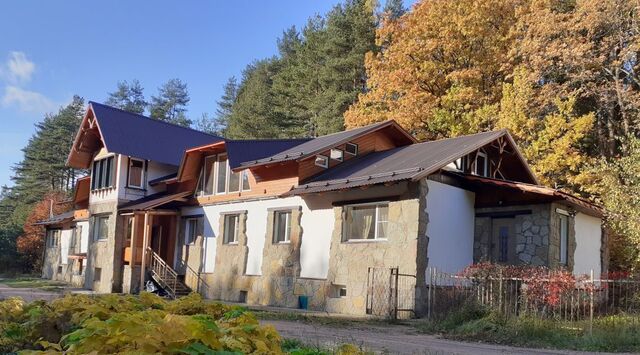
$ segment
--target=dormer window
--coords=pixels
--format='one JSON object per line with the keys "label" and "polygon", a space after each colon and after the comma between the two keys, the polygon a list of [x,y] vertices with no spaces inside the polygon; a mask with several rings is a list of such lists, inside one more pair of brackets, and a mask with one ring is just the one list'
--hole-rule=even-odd
{"label": "dormer window", "polygon": [[351,155],[356,156],[358,153],[358,145],[353,143],[347,143],[345,146],[345,152]]}
{"label": "dormer window", "polygon": [[145,162],[142,160],[131,158],[129,160],[128,176],[127,183],[127,187],[134,188],[138,188],[140,189],[144,188]]}
{"label": "dormer window", "polygon": [[114,186],[113,176],[114,164],[114,156],[110,156],[93,162],[91,182],[91,190],[97,190],[106,188],[110,188]]}
{"label": "dormer window", "polygon": [[475,172],[474,170],[475,175],[477,175],[487,177],[488,175],[488,158],[486,153],[482,152],[478,152],[476,156],[475,165]]}
{"label": "dormer window", "polygon": [[339,149],[331,149],[330,154],[331,159],[339,161],[343,161],[343,151]]}
{"label": "dormer window", "polygon": [[315,159],[315,165],[324,168],[328,168],[329,159],[327,156],[321,155],[317,155]]}

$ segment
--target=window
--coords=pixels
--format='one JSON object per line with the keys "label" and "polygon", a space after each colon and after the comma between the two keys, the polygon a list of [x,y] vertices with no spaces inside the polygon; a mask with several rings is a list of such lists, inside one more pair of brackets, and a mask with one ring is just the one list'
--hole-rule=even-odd
{"label": "window", "polygon": [[102,216],[97,216],[93,217],[93,240],[106,240],[108,237],[108,231],[109,215],[104,215]]}
{"label": "window", "polygon": [[128,180],[128,187],[139,188],[144,188],[144,171],[145,161],[131,158],[129,159]]}
{"label": "window", "polygon": [[291,219],[292,211],[274,211],[274,243],[288,243],[290,240],[291,223]]}
{"label": "window", "polygon": [[315,159],[315,165],[318,166],[325,168],[328,168],[328,162],[329,160],[327,156],[321,155],[317,155]]}
{"label": "window", "polygon": [[92,174],[92,178],[91,182],[92,190],[96,190],[100,189],[113,187],[113,169],[114,165],[113,163],[114,157],[110,156],[93,162]]}
{"label": "window", "polygon": [[559,260],[560,264],[566,265],[568,260],[568,244],[569,224],[569,220],[568,216],[563,214],[559,214],[560,242],[560,248],[559,253],[560,251]]}
{"label": "window", "polygon": [[387,239],[388,211],[388,203],[380,203],[378,204],[368,204],[344,206],[344,228],[343,241],[356,240],[366,240]]}
{"label": "window", "polygon": [[185,244],[187,245],[191,245],[195,243],[198,233],[198,218],[188,218],[185,222]]}
{"label": "window", "polygon": [[354,156],[358,154],[358,145],[353,143],[347,143],[345,146],[345,152],[351,155],[355,155]]}
{"label": "window", "polygon": [[476,156],[475,165],[475,170],[474,172],[476,175],[488,177],[488,163],[487,154],[483,152],[478,152]]}
{"label": "window", "polygon": [[244,191],[250,190],[249,175],[248,169],[237,173],[230,170],[226,154],[209,156],[205,158],[204,166],[199,179],[197,195],[204,196],[209,196],[215,194],[221,194]]}
{"label": "window", "polygon": [[99,282],[101,279],[101,268],[94,268],[94,274],[93,281],[95,282]]}
{"label": "window", "polygon": [[242,189],[243,191],[247,191],[250,190],[249,173],[249,171],[245,169],[245,170],[242,171]]}
{"label": "window", "polygon": [[343,151],[339,149],[331,149],[330,154],[331,159],[339,161],[343,161]]}
{"label": "window", "polygon": [[238,242],[238,230],[239,220],[240,214],[228,214],[224,216],[223,240],[223,244],[234,244]]}
{"label": "window", "polygon": [[59,229],[51,229],[47,230],[47,246],[50,247],[56,247],[59,245],[61,230]]}
{"label": "window", "polygon": [[240,183],[241,185],[240,173],[237,173],[232,171],[227,166],[229,173],[229,177],[228,192],[236,192],[240,191]]}
{"label": "window", "polygon": [[205,158],[204,175],[202,180],[204,185],[202,190],[203,190],[205,195],[212,195],[214,190],[214,186],[215,170],[214,172],[216,156],[210,156]]}
{"label": "window", "polygon": [[224,193],[226,192],[227,164],[227,159],[226,155],[219,155],[217,161],[218,161],[217,168],[217,182],[216,193]]}

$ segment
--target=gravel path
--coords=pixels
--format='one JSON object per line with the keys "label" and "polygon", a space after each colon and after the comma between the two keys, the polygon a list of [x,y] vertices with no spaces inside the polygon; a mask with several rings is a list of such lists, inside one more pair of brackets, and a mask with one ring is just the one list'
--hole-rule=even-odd
{"label": "gravel path", "polygon": [[344,343],[351,343],[365,349],[387,354],[508,354],[589,354],[585,352],[580,352],[522,348],[481,343],[462,342],[443,339],[436,336],[421,334],[412,327],[399,325],[379,326],[346,327],[282,320],[265,320],[260,323],[273,325],[279,331],[283,338],[290,338],[297,339],[310,346],[329,347]]}
{"label": "gravel path", "polygon": [[14,288],[7,286],[3,284],[0,284],[0,299],[3,299],[11,297],[22,297],[25,301],[30,302],[36,300],[44,300],[49,301],[63,296],[63,292],[48,291],[44,291],[40,289],[34,288]]}

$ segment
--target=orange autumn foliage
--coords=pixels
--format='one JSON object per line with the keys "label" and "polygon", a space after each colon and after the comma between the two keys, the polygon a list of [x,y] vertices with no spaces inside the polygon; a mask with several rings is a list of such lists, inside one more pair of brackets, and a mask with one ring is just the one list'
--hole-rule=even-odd
{"label": "orange autumn foliage", "polygon": [[42,266],[42,258],[45,242],[45,227],[41,225],[33,225],[37,222],[48,219],[50,215],[51,202],[53,199],[53,215],[62,213],[70,209],[70,204],[61,202],[66,200],[66,195],[61,192],[51,192],[44,196],[42,200],[35,204],[27,218],[23,230],[23,234],[18,237],[16,241],[17,249],[28,261],[32,265],[34,270],[40,270]]}

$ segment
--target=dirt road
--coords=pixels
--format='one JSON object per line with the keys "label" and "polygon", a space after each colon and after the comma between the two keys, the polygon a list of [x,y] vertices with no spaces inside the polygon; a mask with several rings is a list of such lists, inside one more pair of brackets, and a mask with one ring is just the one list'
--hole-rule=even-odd
{"label": "dirt road", "polygon": [[344,343],[350,343],[361,347],[365,349],[387,354],[508,354],[589,354],[584,352],[561,351],[553,350],[520,348],[480,343],[461,342],[443,339],[435,336],[422,334],[410,326],[394,325],[385,326],[341,327],[333,325],[327,325],[284,320],[265,320],[260,323],[273,325],[283,337],[297,339],[312,346],[329,347]]}

